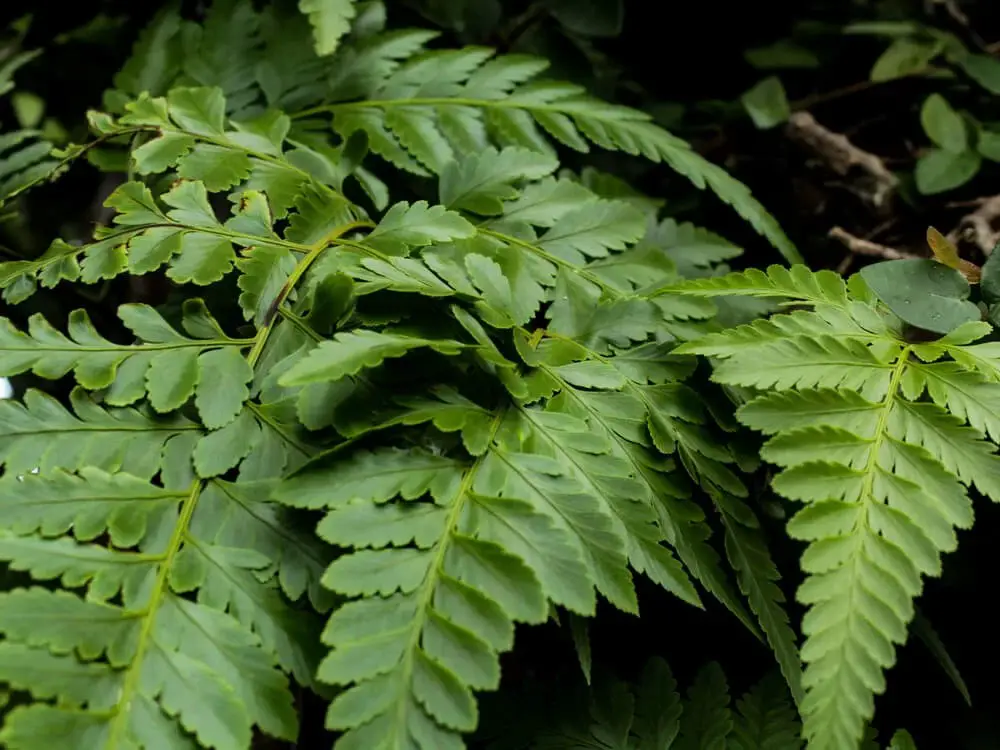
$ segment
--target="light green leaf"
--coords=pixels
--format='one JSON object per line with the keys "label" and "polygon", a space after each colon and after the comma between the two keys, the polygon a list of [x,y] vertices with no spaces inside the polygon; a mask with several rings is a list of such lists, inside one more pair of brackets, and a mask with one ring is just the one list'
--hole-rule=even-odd
{"label": "light green leaf", "polygon": [[356,330],[337,334],[331,341],[321,343],[278,379],[285,386],[302,385],[315,382],[335,381],[364,369],[377,366],[388,358],[400,357],[413,349],[427,347],[446,355],[457,355],[465,346],[459,342],[445,339],[429,339],[401,333],[378,332],[369,330]]}
{"label": "light green leaf", "polygon": [[157,411],[168,412],[180,407],[190,398],[203,375],[198,364],[198,349],[186,348],[157,354],[151,359],[145,376],[150,403]]}
{"label": "light green leaf", "polygon": [[894,40],[878,58],[871,69],[869,79],[874,82],[880,82],[921,73],[927,69],[932,60],[940,54],[943,46],[936,42],[917,39],[907,36],[903,36]]}
{"label": "light green leaf", "polygon": [[143,144],[131,152],[137,173],[144,175],[160,173],[173,166],[190,151],[195,144],[195,139],[183,133],[165,132],[157,137]]}
{"label": "light green leaf", "polygon": [[201,181],[210,192],[217,192],[229,189],[246,179],[250,173],[252,165],[249,157],[242,152],[218,145],[199,143],[178,158],[177,165],[177,172],[183,178]]}
{"label": "light green leaf", "polygon": [[412,248],[459,239],[472,237],[475,233],[474,227],[457,213],[447,210],[442,206],[429,206],[425,200],[411,204],[404,202],[394,205],[366,238],[366,244],[390,255],[407,255]]}
{"label": "light green leaf", "polygon": [[200,477],[211,477],[222,474],[235,466],[252,451],[260,437],[260,428],[257,421],[248,409],[243,409],[236,418],[220,429],[210,433],[199,440],[193,455],[195,469]]}
{"label": "light green leaf", "polygon": [[608,256],[610,250],[621,250],[642,237],[646,226],[645,218],[641,212],[625,202],[617,201],[602,201],[579,208],[565,215],[539,238],[538,244],[542,249],[571,263],[582,264],[589,258],[598,258]]}
{"label": "light green leaf", "polygon": [[977,54],[970,54],[960,58],[957,62],[967,75],[992,94],[1000,94],[1000,61],[989,55]]}
{"label": "light green leaf", "polygon": [[544,154],[524,149],[507,148],[500,151],[489,148],[448,165],[441,174],[439,192],[441,203],[449,208],[468,211],[482,215],[497,215],[504,211],[504,202],[518,197],[520,193],[516,186],[519,181],[538,180],[552,173],[558,165],[556,160]]}
{"label": "light green leaf", "polygon": [[231,422],[239,413],[249,394],[248,383],[253,379],[253,370],[239,350],[231,347],[208,351],[199,357],[198,363],[200,375],[195,391],[195,404],[204,425],[210,429],[217,429]]}
{"label": "light green leaf", "polygon": [[936,144],[945,150],[957,154],[966,150],[968,142],[964,121],[959,113],[954,110],[943,96],[935,93],[930,95],[923,103],[920,116],[923,128],[928,137]]}
{"label": "light green leaf", "polygon": [[741,96],[741,102],[757,128],[762,130],[771,128],[786,121],[790,114],[790,108],[784,88],[779,78],[772,76],[762,80]]}
{"label": "light green leaf", "polygon": [[979,171],[982,159],[978,153],[971,151],[957,153],[941,149],[932,149],[918,159],[915,174],[917,188],[923,195],[931,195],[957,188],[971,180]]}
{"label": "light green leaf", "polygon": [[353,0],[299,0],[299,10],[308,15],[314,32],[316,54],[322,56],[330,55],[336,51],[341,38],[350,31],[350,24],[357,11]]}
{"label": "light green leaf", "polygon": [[225,99],[222,90],[215,88],[172,88],[167,95],[170,116],[182,129],[199,135],[212,137],[221,136],[223,132],[225,113]]}

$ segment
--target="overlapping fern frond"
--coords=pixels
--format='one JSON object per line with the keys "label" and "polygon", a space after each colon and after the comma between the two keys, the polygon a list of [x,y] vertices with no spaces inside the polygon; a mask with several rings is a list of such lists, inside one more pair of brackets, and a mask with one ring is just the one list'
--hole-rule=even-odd
{"label": "overlapping fern frond", "polygon": [[972,525],[971,487],[997,501],[1000,491],[995,479],[1000,463],[995,450],[1000,431],[996,416],[1000,367],[996,343],[975,343],[992,331],[988,323],[970,322],[933,342],[917,343],[904,336],[899,320],[878,305],[857,276],[847,285],[832,273],[776,268],[688,282],[680,287],[693,295],[740,294],[778,296],[813,307],[707,336],[682,346],[679,351],[709,355],[715,361],[714,378],[721,383],[748,388],[757,394],[741,407],[737,416],[745,424],[770,436],[761,455],[783,469],[773,480],[774,490],[805,505],[788,523],[789,534],[810,543],[801,561],[808,576],[797,597],[810,608],[802,624],[805,698],[801,705],[809,748],[855,748],[873,711],[873,696],[884,691],[884,671],[894,663],[896,646],[904,641],[923,576],[941,574],[941,555],[956,547],[956,530]]}
{"label": "overlapping fern frond", "polygon": [[[165,93],[170,84],[220,87],[229,99],[229,112],[252,115],[266,107],[282,109],[311,129],[319,115],[332,115],[333,130],[346,141],[355,132],[365,133],[370,149],[397,168],[419,175],[440,174],[458,155],[474,153],[488,146],[517,146],[552,155],[554,142],[584,153],[594,146],[662,162],[700,188],[708,188],[737,210],[789,260],[799,260],[798,252],[774,220],[743,185],[656,124],[642,111],[599,101],[577,85],[541,79],[548,62],[528,55],[497,55],[490,49],[474,47],[450,50],[426,49],[437,33],[418,29],[384,31],[385,11],[363,10],[364,19],[350,36],[343,36],[357,10],[349,0],[300,0],[299,8],[313,22],[315,53],[304,18],[270,9],[259,15],[248,0],[216,1],[203,30],[184,33],[185,25],[169,14],[158,17],[137,46],[131,69],[118,83],[121,94]],[[376,196],[384,196],[385,185],[362,169],[358,176]],[[255,83],[263,98],[261,103],[247,87]],[[212,31],[224,25],[230,30],[224,35]],[[241,71],[255,70],[256,82]],[[124,105],[124,96],[115,95],[111,100]]]}
{"label": "overlapping fern frond", "polygon": [[503,739],[491,745],[509,750],[691,750],[695,748],[717,748],[737,750],[801,750],[799,722],[785,684],[777,674],[767,675],[733,704],[725,675],[718,663],[709,663],[700,669],[683,698],[669,665],[662,658],[654,658],[647,663],[637,684],[633,686],[613,680],[600,680],[589,695],[553,702],[551,697],[541,699],[536,711],[520,717]]}
{"label": "overlapping fern frond", "polygon": [[[70,408],[35,390],[3,406],[0,556],[37,581],[0,595],[0,675],[27,697],[8,715],[2,737],[12,749],[35,750],[59,738],[80,747],[246,748],[254,729],[289,739],[296,733],[288,681],[338,685],[327,719],[340,748],[459,748],[479,719],[474,692],[498,686],[500,653],[512,648],[514,624],[543,622],[553,606],[590,616],[600,596],[626,612],[639,608],[632,575],[644,574],[682,601],[700,607],[699,585],[768,639],[795,694],[800,678],[775,572],[716,416],[687,384],[695,360],[676,354],[676,344],[711,329],[712,303],[662,292],[692,266],[706,272],[740,251],[714,235],[656,216],[646,203],[603,196],[558,168],[535,123],[580,147],[583,139],[668,162],[732,199],[780,244],[782,236],[736,183],[632,111],[601,107],[572,89],[529,85],[540,64],[476,51],[419,54],[427,34],[408,32],[351,38],[332,57],[341,80],[323,83],[320,100],[359,70],[351,104],[334,116],[339,143],[258,106],[256,88],[236,82],[217,36],[224,12],[246,31],[246,48],[281,43],[246,3],[221,3],[198,32],[168,14],[148,32],[108,98],[114,114],[91,113],[90,123],[104,143],[128,143],[131,175],[106,201],[115,216],[86,243],[55,242],[39,258],[0,264],[0,287],[11,304],[63,283],[93,284],[125,275],[163,274],[188,299],[179,309],[121,304],[116,323],[73,312],[64,333],[40,316],[0,326],[0,373],[73,380]],[[393,203],[362,165],[371,150],[437,178],[437,203],[415,197]],[[711,543],[705,506],[722,518],[737,588]],[[150,44],[166,55],[178,43],[186,55],[176,70],[151,71]],[[328,652],[317,667],[313,615],[336,605],[321,638]],[[235,297],[240,321],[219,324],[215,291]],[[346,181],[355,179],[371,198],[365,208],[344,196]],[[438,129],[477,145],[464,160]],[[263,93],[298,90],[275,70]]]}

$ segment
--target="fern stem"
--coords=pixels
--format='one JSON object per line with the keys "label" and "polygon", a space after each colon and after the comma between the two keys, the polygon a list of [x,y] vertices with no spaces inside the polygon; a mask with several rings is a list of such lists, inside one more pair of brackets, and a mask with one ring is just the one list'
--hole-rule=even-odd
{"label": "fern stem", "polygon": [[94,148],[113,138],[140,132],[149,128],[145,127],[134,127],[103,134],[89,143],[75,147],[72,151],[62,158],[52,169],[6,194],[0,204],[8,202],[17,196],[51,179],[62,169]]}
{"label": "fern stem", "polygon": [[248,355],[247,360],[251,367],[255,366],[271,333],[280,308],[305,273],[309,268],[328,246],[332,244],[344,234],[357,229],[375,226],[369,221],[354,221],[334,228],[308,248],[305,257],[300,260],[287,279],[271,304],[269,311],[265,316],[261,327],[257,334],[252,348]]}
{"label": "fern stem", "polygon": [[[206,340],[202,339],[163,344],[147,343],[106,347],[76,345],[72,346],[73,351],[96,353],[158,351],[191,348],[197,348],[201,349],[231,347],[244,348],[254,344],[256,339],[216,339]],[[68,347],[27,346],[22,348],[8,346],[4,346],[2,352],[66,352]]]}
{"label": "fern stem", "polygon": [[[398,698],[396,727],[406,727],[405,713],[409,702],[405,698],[405,693],[409,688],[413,673],[414,657],[417,651],[436,588],[436,584],[441,575],[449,542],[460,519],[464,506],[464,501],[468,496],[477,473],[489,452],[484,452],[473,463],[465,473],[455,494],[453,503],[447,514],[441,538],[436,548],[419,596],[416,613],[413,622],[413,630],[403,658],[403,678],[400,683],[402,687]],[[496,412],[490,428],[490,436],[487,444],[492,444],[506,412],[506,406]]]}
{"label": "fern stem", "polygon": [[[903,348],[899,355],[892,372],[886,394],[880,405],[882,408],[879,414],[872,440],[871,448],[864,468],[865,478],[861,496],[870,500],[873,494],[875,470],[878,465],[878,455],[881,444],[887,432],[889,416],[907,366],[911,347],[907,346]],[[860,520],[867,520],[867,506],[865,512]]]}
{"label": "fern stem", "polygon": [[[481,108],[510,109],[567,113],[567,105],[574,104],[573,100],[561,100],[548,104],[534,102],[530,103],[508,97],[504,99],[484,99],[453,97],[417,97],[385,100],[377,100],[373,99],[316,106],[291,114],[291,119],[302,119],[316,114],[329,113],[334,114],[338,111],[348,111],[354,109],[388,109],[396,107],[419,106],[460,106]],[[612,118],[619,121],[648,122],[651,118],[645,112],[619,107],[631,116]]]}
{"label": "fern stem", "polygon": [[157,613],[169,586],[168,579],[174,561],[187,535],[187,530],[203,488],[203,480],[196,480],[192,485],[181,507],[180,512],[163,556],[150,596],[149,602],[144,611],[143,620],[137,640],[135,654],[129,667],[122,687],[118,704],[109,732],[105,750],[113,750],[123,746],[127,722],[127,717],[139,685],[143,660],[152,640],[153,627]]}
{"label": "fern stem", "polygon": [[356,249],[371,257],[391,263],[390,257],[360,242],[337,238],[332,241],[335,244]]}
{"label": "fern stem", "polygon": [[285,306],[278,307],[278,315],[279,315],[294,326],[304,334],[318,343],[319,342],[326,340],[323,336],[316,332],[312,327],[308,325],[302,317],[295,314]]}
{"label": "fern stem", "polygon": [[258,405],[251,400],[247,400],[246,406],[255,416],[261,422],[265,424],[269,427],[283,440],[303,455],[307,457],[311,455],[310,450],[300,442],[290,435],[283,427],[261,411]]}
{"label": "fern stem", "polygon": [[[231,151],[245,154],[246,156],[279,166],[284,169],[298,173],[305,179],[312,180],[313,175],[286,160],[267,153],[248,148],[238,143],[175,127],[168,127],[150,124],[121,129],[101,137],[81,148],[88,150],[110,138],[131,134],[152,133],[181,135]],[[339,195],[340,193],[324,183],[324,187]],[[288,142],[296,146],[302,145],[289,139]],[[81,150],[80,154],[75,154],[70,158],[76,158],[85,151]]]}
{"label": "fern stem", "polygon": [[59,253],[43,256],[33,261],[28,261],[36,272],[70,257],[77,256],[91,248],[108,242],[108,240],[140,234],[152,228],[173,228],[179,231],[188,231],[219,236],[244,247],[259,244],[263,241],[267,244],[285,248],[301,254],[308,253],[312,247],[278,238],[268,238],[229,231],[221,227],[206,227],[165,221],[161,223],[143,224],[84,245],[69,245]]}

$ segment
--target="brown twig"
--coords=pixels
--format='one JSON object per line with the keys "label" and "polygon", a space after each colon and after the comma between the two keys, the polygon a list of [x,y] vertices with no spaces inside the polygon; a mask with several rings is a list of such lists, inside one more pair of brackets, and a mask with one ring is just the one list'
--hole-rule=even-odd
{"label": "brown twig", "polygon": [[[877,81],[867,80],[859,81],[833,90],[812,94],[791,102],[790,107],[792,111],[806,110],[820,104],[824,104],[840,98],[862,92],[901,80],[929,76],[941,72],[941,68],[929,65],[892,78]],[[1000,47],[1000,41],[996,44]]]}
{"label": "brown twig", "polygon": [[835,226],[828,231],[829,237],[838,241],[846,247],[851,253],[884,258],[890,260],[909,259],[922,257],[911,253],[898,250],[887,246],[854,236],[839,226]]}
{"label": "brown twig", "polygon": [[831,131],[816,121],[809,112],[797,112],[791,115],[787,128],[788,136],[800,142],[820,156],[831,169],[838,174],[846,176],[855,165],[868,175],[870,179],[864,197],[876,208],[882,208],[899,183],[898,179],[885,165],[881,158],[854,145],[846,136]]}
{"label": "brown twig", "polygon": [[971,235],[970,239],[987,258],[1000,239],[1000,231],[994,230],[994,224],[1000,216],[1000,195],[981,199],[976,209],[962,218],[956,227],[947,236],[955,245],[964,237]]}

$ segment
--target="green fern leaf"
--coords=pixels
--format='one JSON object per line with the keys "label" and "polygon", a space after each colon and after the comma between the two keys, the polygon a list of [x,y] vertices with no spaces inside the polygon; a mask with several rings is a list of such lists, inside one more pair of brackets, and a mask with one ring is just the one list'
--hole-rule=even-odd
{"label": "green fern leaf", "polygon": [[677,684],[666,661],[660,658],[653,658],[644,666],[637,693],[635,721],[631,730],[638,740],[637,750],[658,750],[672,747],[679,732],[682,713],[681,697],[677,691]]}
{"label": "green fern leaf", "polygon": [[198,434],[198,426],[180,415],[156,416],[147,409],[103,409],[80,389],[73,390],[70,397],[72,413],[50,396],[31,388],[24,394],[22,403],[12,400],[0,401],[0,453],[8,474],[21,474],[37,468],[45,472],[57,467],[73,470],[91,466],[108,471],[120,470],[142,478],[150,478],[159,470],[164,444],[178,436]]}
{"label": "green fern leaf", "polygon": [[236,266],[241,273],[238,282],[241,292],[239,302],[246,319],[253,320],[258,327],[264,323],[274,301],[296,265],[291,252],[286,248],[261,244],[247,249],[241,258],[236,261]]}
{"label": "green fern leaf", "polygon": [[[204,424],[211,428],[223,426],[235,418],[248,394],[246,384],[253,375],[238,351],[251,342],[226,337],[213,321],[214,329],[205,331],[211,338],[191,339],[177,332],[151,307],[127,303],[118,309],[123,322],[145,342],[132,345],[114,345],[99,335],[82,309],[70,313],[69,338],[58,332],[38,314],[31,317],[27,334],[18,331],[5,319],[0,319],[0,374],[14,375],[29,371],[46,378],[59,378],[72,370],[79,384],[90,390],[108,388],[107,401],[116,405],[127,405],[148,394],[150,403],[158,412],[168,412],[178,408],[193,395]],[[188,322],[207,313],[200,300],[190,300],[185,307]],[[219,369],[229,380],[214,379],[202,373],[215,373]]]}
{"label": "green fern leaf", "polygon": [[[200,482],[171,491],[126,474],[108,474],[87,466],[76,475],[61,472],[0,479],[0,507],[6,518],[3,526],[22,536],[4,535],[0,542],[3,556],[40,579],[60,576],[66,584],[89,587],[88,599],[66,592],[27,588],[0,594],[0,629],[6,637],[0,671],[25,662],[27,649],[50,648],[56,656],[42,650],[33,662],[40,666],[49,658],[51,671],[30,667],[20,670],[15,681],[38,699],[56,695],[69,703],[23,705],[8,717],[2,734],[8,746],[28,749],[48,733],[46,722],[60,728],[66,741],[103,746],[144,743],[148,732],[159,727],[169,747],[186,747],[188,732],[207,747],[246,748],[254,723],[271,735],[291,739],[296,735],[296,719],[286,679],[276,667],[276,662],[308,682],[313,668],[302,647],[310,642],[308,621],[289,612],[272,587],[248,572],[270,562],[252,549],[218,548],[199,531],[218,532],[218,511],[203,518]],[[106,532],[118,549],[138,544],[141,551],[127,552],[78,543]],[[46,539],[30,534],[35,529],[48,536],[71,529],[77,541]],[[252,602],[269,602],[268,618],[253,611]],[[197,604],[178,595],[199,588]],[[85,686],[79,684],[83,674],[96,678]],[[121,592],[120,603],[106,603]],[[147,535],[147,527],[166,530]],[[150,725],[149,715],[163,716]],[[290,632],[281,636],[281,622]]]}
{"label": "green fern leaf", "polygon": [[557,162],[546,155],[524,149],[508,148],[500,151],[488,148],[467,158],[451,162],[442,172],[439,184],[439,197],[442,204],[456,210],[464,210],[484,216],[504,213],[504,202],[517,198],[520,193],[513,184],[523,180],[538,180],[551,174],[558,166]]}
{"label": "green fern leaf", "polygon": [[890,743],[889,750],[916,750],[916,745],[910,733],[904,729],[900,729],[895,732]]}
{"label": "green fern leaf", "polygon": [[[683,492],[667,473],[673,467],[648,449],[647,410],[642,401],[623,393],[606,393],[585,391],[553,378],[562,393],[553,404],[557,411],[585,421],[597,435],[598,444],[611,445],[611,455],[622,461],[639,485],[623,484],[619,478],[600,494],[625,526],[629,538],[628,555],[632,566],[669,590],[696,604],[698,600],[683,569],[679,569],[669,550],[658,542],[662,539],[673,548],[691,575],[756,633],[756,626],[727,581],[717,554],[705,541],[710,533],[705,526],[703,513],[690,501],[683,499]],[[608,487],[608,479],[601,475],[615,464],[601,465],[588,458],[586,481],[600,487]],[[659,529],[654,532],[646,525],[649,520],[648,512],[629,504],[623,504],[617,492],[626,492],[630,499],[640,498],[654,513]],[[639,489],[638,496],[630,494]]]}
{"label": "green fern leaf", "polygon": [[[761,455],[784,468],[772,481],[775,491],[806,504],[789,522],[790,535],[810,542],[801,563],[808,576],[797,597],[810,607],[804,621],[804,732],[811,748],[847,748],[856,745],[873,710],[872,695],[884,690],[883,670],[894,664],[895,645],[904,641],[922,575],[939,575],[941,554],[956,548],[955,528],[967,528],[973,520],[966,486],[981,479],[984,492],[995,492],[988,467],[995,457],[992,441],[1000,434],[992,417],[996,395],[976,353],[961,355],[984,329],[966,330],[954,343],[910,344],[879,324],[875,300],[842,298],[845,289],[816,275],[800,284],[834,335],[820,334],[789,319],[807,320],[798,312],[706,339],[705,352],[724,357],[713,377],[725,383],[755,385],[773,390],[750,401],[738,411],[742,422],[772,435]],[[786,278],[772,270],[770,277],[746,272],[721,284],[694,282],[696,295],[729,287],[752,295],[786,288]],[[830,304],[850,311],[850,316],[828,315]],[[865,338],[857,338],[857,323],[867,320]],[[955,352],[952,361],[937,361],[950,349]],[[918,401],[926,389],[933,403]],[[683,350],[702,351],[696,341]],[[755,339],[761,344],[756,350],[745,346]]]}
{"label": "green fern leaf", "polygon": [[799,750],[802,746],[799,723],[793,707],[788,700],[785,686],[776,676],[772,675],[763,679],[738,701],[731,744],[734,750]]}
{"label": "green fern leaf", "polygon": [[178,35],[183,21],[173,8],[163,8],[139,34],[133,47],[132,53],[114,79],[115,86],[122,91],[133,95],[148,92],[155,96],[165,93],[167,87],[179,73],[181,65],[181,53]]}
{"label": "green fern leaf", "polygon": [[413,349],[426,347],[446,355],[453,355],[458,353],[466,346],[454,340],[442,339],[432,339],[401,333],[360,330],[338,334],[333,340],[321,343],[280,378],[282,385],[300,385],[314,382],[335,381],[364,369],[379,365],[387,358],[400,357]]}
{"label": "green fern leaf", "polygon": [[[215,192],[228,189],[240,183],[248,177],[252,168],[250,158],[244,153],[212,144],[201,143],[184,150],[176,160],[178,173],[182,178],[200,181],[210,191]],[[145,167],[151,171],[162,171],[153,168],[147,157]],[[165,157],[161,149],[156,155],[160,160]],[[170,148],[177,149],[176,142]]]}
{"label": "green fern leaf", "polygon": [[419,201],[411,205],[404,202],[393,206],[366,238],[366,244],[390,255],[406,255],[413,248],[451,240],[472,237],[475,229],[458,214],[447,210],[440,206],[429,206],[425,201]]}
{"label": "green fern leaf", "polygon": [[564,411],[556,409],[548,411],[525,409],[523,417],[549,446],[553,454],[569,462],[583,489],[598,501],[613,520],[613,533],[625,539],[626,544],[606,548],[605,558],[592,560],[600,592],[618,607],[627,611],[637,611],[637,604],[631,582],[616,550],[624,547],[634,568],[693,604],[700,605],[699,599],[686,574],[668,549],[660,544],[662,533],[657,526],[655,513],[649,505],[635,500],[645,492],[643,486],[630,477],[630,466],[621,456],[614,453],[612,443],[598,432],[593,438],[587,422]]}
{"label": "green fern leaf", "polygon": [[546,252],[576,264],[584,263],[584,258],[605,257],[609,250],[619,250],[643,237],[646,226],[645,219],[639,211],[623,202],[602,202],[584,206],[561,217],[560,221],[544,233],[538,240],[538,246]]}
{"label": "green fern leaf", "polygon": [[[544,227],[551,227],[562,217],[583,203],[595,200],[596,196],[584,186],[574,180],[547,178],[527,185],[513,200],[507,200],[503,206],[503,217],[495,222],[490,222],[491,226],[498,224],[498,228],[508,225],[524,225]],[[509,149],[503,149],[500,154],[506,153]]]}
{"label": "green fern leaf", "polygon": [[35,536],[19,536],[6,532],[0,538],[0,558],[8,562],[13,570],[28,571],[35,580],[58,579],[65,588],[75,588],[87,585],[92,598],[99,601],[107,601],[123,590],[132,590],[141,585],[147,572],[143,566],[144,559],[142,553],[126,552],[80,543],[64,538],[43,538]]}
{"label": "green fern leaf", "polygon": [[[472,730],[478,717],[470,689],[494,688],[498,679],[497,652],[511,647],[513,620],[539,622],[546,616],[545,598],[531,563],[550,566],[566,547],[566,535],[524,501],[488,497],[473,491],[478,476],[488,474],[482,461],[466,467],[424,456],[415,462],[410,453],[400,452],[392,459],[401,472],[395,473],[381,461],[380,473],[371,473],[365,464],[352,461],[305,473],[279,487],[277,498],[310,507],[334,506],[333,514],[323,527],[356,548],[385,542],[405,544],[414,539],[419,545],[359,550],[336,560],[324,576],[324,584],[361,598],[339,608],[330,620],[324,638],[333,649],[320,668],[321,680],[351,686],[331,703],[327,725],[348,730],[338,745],[402,747],[420,737],[439,747],[455,746],[455,731]],[[505,529],[514,530],[528,559],[521,559],[488,539]],[[409,499],[404,506],[385,502],[400,491],[416,497],[429,488],[436,494],[434,505]],[[466,536],[465,529],[479,529],[479,537]],[[352,519],[347,527],[336,522],[337,517]]]}
{"label": "green fern leaf", "polygon": [[474,48],[418,54],[390,71],[363,100],[320,107],[309,111],[333,111],[335,130],[345,139],[357,129],[366,132],[374,150],[399,168],[423,175],[426,166],[437,171],[448,161],[444,155],[453,149],[468,150],[470,145],[484,145],[483,123],[492,141],[551,154],[551,146],[541,131],[572,148],[587,151],[589,143],[666,163],[700,188],[707,187],[732,206],[791,261],[800,259],[797,252],[768,214],[754,200],[747,189],[716,166],[702,159],[683,141],[654,125],[644,113],[626,107],[609,105],[584,95],[581,88],[568,84],[545,84],[529,82],[545,65],[522,57],[489,59],[492,53]]}
{"label": "green fern leaf", "polygon": [[1000,396],[989,381],[976,372],[971,372],[954,362],[941,362],[915,367],[911,380],[907,385],[917,397],[925,386],[932,400],[962,420],[967,421],[976,429],[994,441],[1000,440],[1000,414],[996,409],[1000,407]]}
{"label": "green fern leaf", "polygon": [[643,243],[664,249],[666,254],[675,265],[678,272],[684,276],[694,276],[699,271],[742,254],[741,248],[733,245],[717,234],[687,222],[679,223],[670,217],[655,225],[648,233]]}
{"label": "green fern leaf", "polygon": [[[4,528],[23,534],[38,531],[47,536],[59,535],[72,528],[79,539],[89,540],[107,532],[117,547],[129,548],[145,535],[149,516],[177,501],[177,493],[148,486],[145,482],[126,474],[111,475],[89,466],[82,468],[79,477],[59,471],[44,478],[29,475],[19,480],[1,482],[0,509]],[[59,504],[48,505],[44,503],[54,494],[60,498]]]}
{"label": "green fern leaf", "polygon": [[52,144],[39,138],[40,133],[32,130],[19,130],[0,135],[0,204],[33,185],[52,176],[61,164],[50,157],[53,148]]}
{"label": "green fern leaf", "polygon": [[730,699],[726,679],[718,663],[712,662],[701,669],[688,692],[688,700],[684,708],[678,745],[681,750],[725,750],[733,725],[733,717],[730,708]]}
{"label": "green fern leaf", "polygon": [[186,85],[193,82],[205,87],[217,87],[226,95],[229,111],[237,111],[253,102],[257,95],[252,76],[247,75],[257,61],[261,19],[252,4],[241,0],[224,0],[211,5],[200,28],[187,27],[183,36],[183,74],[176,83]]}
{"label": "green fern leaf", "polygon": [[[856,390],[864,397],[879,399],[889,387],[892,371],[891,364],[863,345],[850,341],[842,341],[826,336],[813,338],[804,337],[785,339],[742,356],[725,359],[716,370],[714,377],[721,382],[736,385],[783,389],[815,387],[820,388],[840,388]],[[696,346],[682,350],[689,353],[698,351]]]}
{"label": "green fern leaf", "polygon": [[751,511],[736,498],[728,497],[721,501],[717,497],[716,501],[719,506],[726,531],[725,541],[727,557],[737,573],[741,590],[746,596],[775,655],[789,689],[797,704],[803,700],[801,664],[795,634],[789,624],[788,616],[783,607],[785,597],[777,584],[780,577],[762,536],[758,520]]}
{"label": "green fern leaf", "polygon": [[779,266],[769,266],[766,272],[756,269],[732,273],[717,277],[691,280],[663,289],[667,293],[680,293],[701,296],[718,296],[730,294],[739,294],[761,297],[777,297],[816,303],[828,303],[835,306],[845,307],[848,301],[845,283],[842,278],[832,271],[810,272],[806,266],[795,265],[789,269]]}
{"label": "green fern leaf", "polygon": [[315,38],[315,52],[321,56],[330,55],[336,51],[340,40],[350,29],[350,23],[357,13],[353,0],[299,0],[299,8],[301,12],[307,14],[314,30]]}

